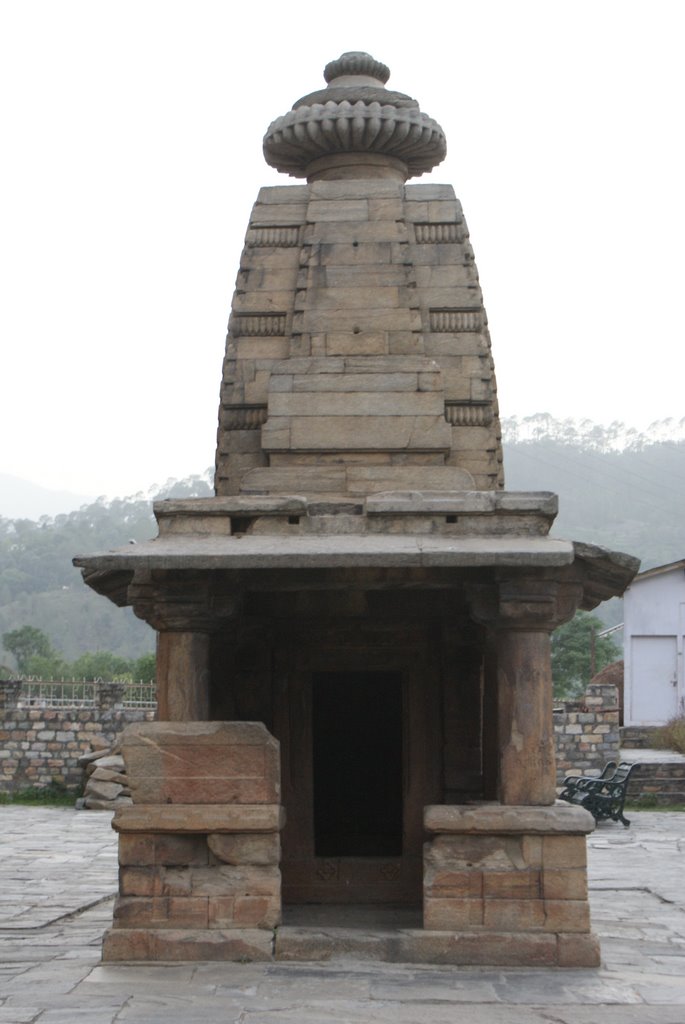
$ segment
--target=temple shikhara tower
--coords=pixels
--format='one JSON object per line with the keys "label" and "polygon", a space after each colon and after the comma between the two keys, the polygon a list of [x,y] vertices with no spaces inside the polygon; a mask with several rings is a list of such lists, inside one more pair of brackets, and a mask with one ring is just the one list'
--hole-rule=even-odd
{"label": "temple shikhara tower", "polygon": [[130,727],[123,744],[135,804],[117,811],[113,824],[120,834],[120,893],[104,949],[105,959],[321,959],[339,950],[407,962],[589,966],[598,963],[598,946],[589,924],[584,839],[594,822],[583,808],[556,804],[549,633],[575,613],[623,592],[638,568],[635,558],[548,536],[558,506],[554,494],[505,491],[496,386],[483,299],[462,209],[450,185],[406,183],[437,166],[447,152],[443,131],[408,95],[387,89],[389,69],[365,53],[346,53],[325,67],[326,86],[297,101],[265,134],[266,162],[302,182],[260,189],[249,220],[232,303],[221,386],[214,498],[156,502],[159,537],[122,550],[75,559],[90,586],[119,605],[128,605],[157,631],[158,722]]}

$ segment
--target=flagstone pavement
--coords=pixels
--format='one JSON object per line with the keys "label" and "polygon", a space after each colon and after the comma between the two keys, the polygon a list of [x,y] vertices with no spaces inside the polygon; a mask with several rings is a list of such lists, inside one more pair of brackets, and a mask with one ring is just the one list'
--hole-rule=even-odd
{"label": "flagstone pavement", "polygon": [[326,964],[207,963],[140,965],[99,964],[101,935],[111,920],[117,868],[116,844],[110,813],[0,804],[0,1024],[216,1024],[521,1024],[685,1024],[685,813],[632,812],[630,828],[604,822],[589,838],[589,868],[593,925],[602,942],[602,967],[595,970],[473,968],[383,964],[342,958]]}

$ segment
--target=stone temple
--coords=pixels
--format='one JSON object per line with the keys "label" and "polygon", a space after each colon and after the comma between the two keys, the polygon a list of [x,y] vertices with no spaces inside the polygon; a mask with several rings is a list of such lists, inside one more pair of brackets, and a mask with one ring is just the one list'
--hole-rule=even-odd
{"label": "stone temple", "polygon": [[120,834],[120,892],[104,948],[105,960],[326,959],[339,950],[407,962],[589,966],[599,963],[587,902],[585,835],[594,825],[586,810],[556,803],[549,633],[575,613],[623,592],[638,567],[629,556],[548,536],[558,506],[554,494],[505,491],[494,367],[481,291],[462,209],[449,185],[405,183],[438,165],[447,151],[443,131],[409,96],[386,88],[389,69],[365,53],[346,53],[325,67],[326,87],[303,97],[269,127],[263,143],[266,162],[304,183],[261,189],[250,216],[231,309],[221,388],[214,498],[156,502],[159,537],[127,549],[75,559],[89,585],[119,605],[128,605],[157,631],[158,722],[129,728],[123,745],[135,803],[117,811],[113,824]]}

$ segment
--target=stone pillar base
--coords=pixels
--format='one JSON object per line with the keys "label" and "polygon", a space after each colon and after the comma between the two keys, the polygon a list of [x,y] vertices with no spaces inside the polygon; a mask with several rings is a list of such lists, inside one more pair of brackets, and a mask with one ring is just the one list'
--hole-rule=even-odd
{"label": "stone pillar base", "polygon": [[599,965],[599,942],[593,934],[528,932],[468,932],[404,929],[389,931],[348,929],[329,927],[324,929],[282,926],[278,929],[275,941],[274,956],[277,961],[329,961],[338,956],[353,956],[359,959],[395,963],[409,963],[466,966],[593,967]]}
{"label": "stone pillar base", "polygon": [[148,723],[129,728],[121,741],[135,805],[118,809],[111,824],[119,834],[119,894],[115,902],[113,926],[104,937],[103,960],[262,960],[272,958],[274,930],[281,920],[280,830],[285,822],[280,801],[278,746],[263,725],[250,723]]}
{"label": "stone pillar base", "polygon": [[257,929],[221,930],[195,929],[123,929],[112,928],[105,933],[103,941],[103,962],[137,961],[231,961],[240,962],[273,960],[274,932]]}
{"label": "stone pillar base", "polygon": [[424,934],[433,933],[434,941],[444,944],[443,956],[459,956],[459,950],[475,949],[480,960],[438,959],[432,962],[508,964],[524,966],[543,962],[551,966],[586,967],[599,965],[599,943],[590,930],[586,864],[586,834],[594,829],[593,817],[581,808],[562,804],[538,807],[485,804],[458,806],[432,806],[425,808],[425,829],[433,837],[424,847]]}

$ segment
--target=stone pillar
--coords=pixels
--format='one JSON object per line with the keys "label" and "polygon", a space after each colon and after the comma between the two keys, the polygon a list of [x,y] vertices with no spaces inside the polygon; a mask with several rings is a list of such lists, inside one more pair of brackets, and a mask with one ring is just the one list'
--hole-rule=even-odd
{"label": "stone pillar", "polygon": [[583,592],[579,584],[546,579],[543,571],[540,578],[513,577],[470,587],[471,616],[489,628],[485,674],[497,706],[485,728],[496,731],[497,789],[499,804],[428,806],[423,821],[430,840],[424,846],[424,928],[443,943],[444,962],[587,967],[599,964],[599,944],[591,931],[587,893],[585,834],[595,828],[592,817],[579,807],[556,806],[550,647],[549,632],[573,614]]}
{"label": "stone pillar", "polygon": [[484,585],[471,589],[472,613],[475,619],[488,626],[494,635],[497,687],[498,780],[497,790],[499,802],[509,805],[552,805],[556,797],[555,753],[553,719],[550,632],[572,616],[582,595],[581,587],[574,583],[559,583],[551,580],[522,578],[501,581],[491,586]]}
{"label": "stone pillar", "polygon": [[157,637],[157,653],[156,676],[158,708],[158,720],[163,721],[204,721],[209,719],[209,658],[210,638],[209,633],[161,630]]}
{"label": "stone pillar", "polygon": [[234,594],[214,593],[211,573],[175,572],[138,570],[128,588],[128,599],[138,617],[145,621],[157,631],[157,656],[156,673],[158,721],[205,721],[209,719],[210,705],[210,640],[213,632],[224,627],[236,614],[240,599]]}
{"label": "stone pillar", "polygon": [[498,706],[499,768],[498,796],[501,804],[522,805],[552,805],[556,797],[555,755],[553,729],[550,641],[548,632],[499,629],[497,636],[497,684]]}

